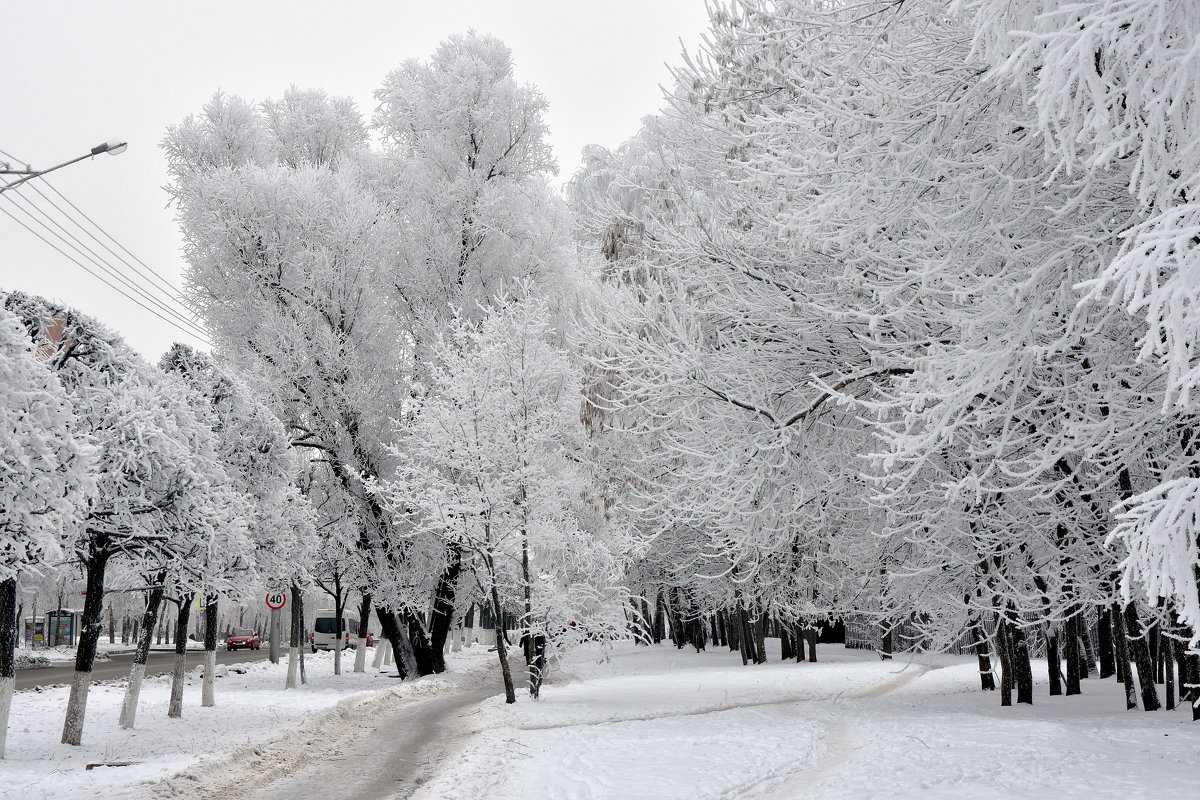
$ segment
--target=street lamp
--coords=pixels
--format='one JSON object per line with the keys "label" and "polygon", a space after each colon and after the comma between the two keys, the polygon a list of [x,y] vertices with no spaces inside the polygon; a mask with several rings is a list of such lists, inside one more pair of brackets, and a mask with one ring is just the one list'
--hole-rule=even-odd
{"label": "street lamp", "polygon": [[18,175],[22,177],[0,186],[0,194],[33,178],[38,177],[85,159],[94,157],[103,153],[117,155],[124,152],[128,146],[126,141],[114,140],[95,145],[88,153],[43,170],[33,170],[28,165],[23,169],[11,169],[8,164],[0,162],[0,175]]}

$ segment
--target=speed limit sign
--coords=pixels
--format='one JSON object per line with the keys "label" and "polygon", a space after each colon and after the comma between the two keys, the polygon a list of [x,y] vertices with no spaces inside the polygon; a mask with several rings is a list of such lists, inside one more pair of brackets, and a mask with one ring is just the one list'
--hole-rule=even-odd
{"label": "speed limit sign", "polygon": [[265,597],[266,606],[273,610],[278,610],[283,608],[286,604],[287,598],[286,593],[282,592],[268,592]]}

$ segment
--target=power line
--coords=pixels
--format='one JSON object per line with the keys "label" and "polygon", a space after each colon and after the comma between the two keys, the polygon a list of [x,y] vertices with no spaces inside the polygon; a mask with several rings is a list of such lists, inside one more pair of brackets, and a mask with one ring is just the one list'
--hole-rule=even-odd
{"label": "power line", "polygon": [[[81,216],[85,219],[131,258],[143,267],[148,271],[177,298],[181,293],[180,289],[171,283],[159,273],[140,259],[126,248],[114,237],[79,208],[68,198],[64,195],[46,179],[44,177],[41,181]],[[150,281],[150,278],[146,276],[131,264],[130,267]],[[44,195],[33,186],[35,190],[44,197]],[[75,224],[80,225],[77,221]]]}
{"label": "power line", "polygon": [[[178,299],[177,294],[178,290],[166,283],[171,291],[164,290],[150,282],[146,275],[94,234],[70,215],[42,192],[36,186],[31,187],[64,218],[69,221],[84,234],[123,264],[130,268],[138,277],[148,282],[143,284],[131,276],[122,273],[121,281],[133,288],[136,283],[138,292],[149,300],[156,300],[149,296],[149,292],[156,292],[166,298],[166,304],[177,306],[185,312],[186,316],[172,309],[171,313],[189,324],[199,328],[194,319],[195,315],[192,309]],[[27,197],[18,194],[30,205],[49,219],[50,217]],[[80,242],[83,247],[96,258],[107,261],[93,251],[88,247]],[[121,245],[117,240],[101,228],[100,231],[120,247]],[[65,201],[78,211],[77,207],[64,197]],[[165,310],[169,310],[160,302],[155,303]],[[78,239],[63,229],[77,243]],[[55,222],[56,226],[62,230],[62,226]],[[160,281],[166,282],[159,276]],[[57,194],[62,197],[61,193]]]}
{"label": "power line", "polygon": [[[82,258],[89,261],[95,266],[185,326],[202,335],[207,335],[201,327],[150,293],[142,286],[132,280],[68,230],[57,220],[25,196],[20,198],[47,221],[39,219],[25,207],[20,205],[11,195],[5,195],[23,213]],[[62,214],[62,208],[54,206]],[[51,226],[58,229],[56,232]]]}
{"label": "power line", "polygon": [[[195,311],[179,299],[180,290],[134,254],[42,176],[47,187],[109,240],[152,275],[166,290],[155,284],[152,278],[114,250],[33,184],[32,188],[64,218],[136,274],[137,278],[131,277],[85,244],[27,196],[20,194],[23,200],[62,232],[58,233],[17,203],[13,195],[5,195],[13,200],[16,207],[65,245],[178,321],[170,320],[107,280],[4,209],[6,215],[71,261],[125,297],[192,338],[211,346],[207,331],[194,321]],[[0,148],[0,155],[20,163],[26,163],[12,154]],[[187,316],[174,309],[173,304],[184,310]],[[166,298],[165,303],[151,292],[159,294]],[[63,233],[76,243],[68,242]]]}
{"label": "power line", "polygon": [[0,205],[0,211],[49,246],[112,289],[137,305],[188,336],[210,347],[214,346],[211,341],[184,328],[169,318],[157,312],[106,279],[44,237],[37,231],[15,216],[4,207]]}

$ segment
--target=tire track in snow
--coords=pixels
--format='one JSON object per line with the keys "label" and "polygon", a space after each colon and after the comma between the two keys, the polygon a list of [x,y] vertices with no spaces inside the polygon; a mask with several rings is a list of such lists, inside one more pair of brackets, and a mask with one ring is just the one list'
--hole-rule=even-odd
{"label": "tire track in snow", "polygon": [[[864,699],[881,697],[904,686],[931,669],[920,665],[906,664],[894,678],[886,680],[877,685],[873,685],[831,696],[820,696],[728,703],[687,711],[653,713],[624,716],[592,721],[545,724],[509,724],[501,727],[519,731],[541,731],[580,727],[595,727],[633,722],[648,722],[658,719],[695,717],[737,710],[807,703],[836,702],[846,699]],[[915,670],[910,674],[903,674],[915,666]]]}
{"label": "tire track in snow", "polygon": [[[824,754],[812,763],[806,760],[803,765],[767,776],[726,795],[731,800],[735,798],[752,797],[758,800],[791,800],[820,783],[849,761],[858,749],[858,742],[852,732],[850,724],[844,720],[832,718],[822,722],[826,729],[826,735],[820,740],[824,745]],[[910,662],[893,678],[849,695],[852,699],[873,699],[885,696],[905,686],[925,674],[940,667],[932,668],[914,664]],[[910,672],[909,667],[918,667]]]}

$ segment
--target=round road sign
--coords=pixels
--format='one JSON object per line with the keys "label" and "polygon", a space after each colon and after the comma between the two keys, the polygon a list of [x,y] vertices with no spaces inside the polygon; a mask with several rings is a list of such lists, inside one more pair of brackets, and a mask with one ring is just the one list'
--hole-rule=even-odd
{"label": "round road sign", "polygon": [[266,604],[270,609],[277,610],[281,609],[286,605],[287,597],[285,592],[268,592],[265,597]]}

